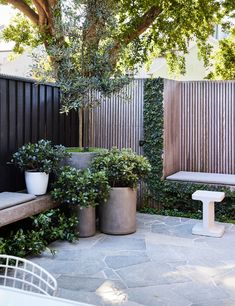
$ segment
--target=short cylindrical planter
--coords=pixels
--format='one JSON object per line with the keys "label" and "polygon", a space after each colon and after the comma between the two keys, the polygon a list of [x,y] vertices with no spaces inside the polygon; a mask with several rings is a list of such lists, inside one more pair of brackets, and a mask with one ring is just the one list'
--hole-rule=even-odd
{"label": "short cylindrical planter", "polygon": [[73,214],[77,216],[79,221],[77,228],[77,229],[79,233],[79,237],[84,238],[93,236],[96,232],[96,220],[95,207],[90,206],[85,208],[80,208],[80,206],[74,206],[72,209]]}
{"label": "short cylindrical planter", "polygon": [[46,194],[47,189],[48,185],[49,178],[49,174],[48,174],[44,172],[40,172],[26,171],[25,174],[25,179],[27,191],[30,194],[37,195],[41,195]]}
{"label": "short cylindrical planter", "polygon": [[136,232],[136,211],[137,193],[135,189],[127,188],[111,188],[110,195],[108,202],[100,205],[100,231],[107,234],[118,235],[130,234]]}
{"label": "short cylindrical planter", "polygon": [[92,159],[98,154],[95,152],[75,152],[71,153],[71,158],[66,158],[64,163],[73,167],[77,169],[85,169],[89,167],[92,161]]}

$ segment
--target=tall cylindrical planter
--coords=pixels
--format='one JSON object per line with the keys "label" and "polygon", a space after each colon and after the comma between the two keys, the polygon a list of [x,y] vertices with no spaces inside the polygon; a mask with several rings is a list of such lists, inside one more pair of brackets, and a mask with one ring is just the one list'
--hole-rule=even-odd
{"label": "tall cylindrical planter", "polygon": [[77,228],[77,229],[79,233],[79,237],[84,238],[93,236],[96,232],[96,220],[95,207],[90,206],[85,208],[80,208],[80,206],[75,206],[71,208],[72,212],[72,213],[78,217],[79,222]]}
{"label": "tall cylindrical planter", "polygon": [[110,195],[108,202],[101,205],[99,210],[100,216],[100,231],[107,234],[118,235],[130,234],[136,232],[136,211],[137,193],[135,189],[118,187],[114,187],[116,188],[111,188]]}
{"label": "tall cylindrical planter", "polygon": [[71,166],[77,169],[85,169],[89,167],[92,161],[92,159],[98,154],[95,152],[73,152],[72,154],[71,152],[71,157],[65,159],[64,164]]}
{"label": "tall cylindrical planter", "polygon": [[38,195],[42,195],[46,193],[48,185],[49,176],[50,175],[44,172],[41,172],[25,171],[25,179],[27,191],[29,194]]}

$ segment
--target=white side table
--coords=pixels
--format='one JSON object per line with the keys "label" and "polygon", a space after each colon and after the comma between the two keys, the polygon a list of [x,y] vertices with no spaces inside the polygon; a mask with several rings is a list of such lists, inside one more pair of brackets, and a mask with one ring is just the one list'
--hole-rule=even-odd
{"label": "white side table", "polygon": [[198,190],[192,194],[192,199],[194,200],[198,200],[203,202],[203,223],[199,223],[194,226],[192,230],[192,234],[199,235],[209,236],[214,237],[222,237],[224,233],[225,227],[222,225],[215,223],[214,218],[215,220],[214,209],[214,202],[221,202],[224,198],[226,193],[222,192],[218,192],[201,190]]}

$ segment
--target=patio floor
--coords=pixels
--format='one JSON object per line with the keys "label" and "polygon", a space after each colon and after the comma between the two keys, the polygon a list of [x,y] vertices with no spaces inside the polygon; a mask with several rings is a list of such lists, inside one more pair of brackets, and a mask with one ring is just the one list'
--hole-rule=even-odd
{"label": "patio floor", "polygon": [[226,224],[226,232],[222,238],[214,238],[198,236],[192,236],[191,231],[192,227],[198,220],[142,214],[137,214],[138,229],[135,234],[124,236],[110,236],[98,233],[95,237],[80,239],[78,243],[72,244],[65,242],[54,242],[50,247],[56,249],[57,253],[54,257],[46,252],[40,257],[33,258],[32,260],[44,267],[56,276],[59,287],[58,295],[65,298],[90,303],[95,305],[152,306],[187,306],[191,305],[210,306],[235,306],[235,225]]}

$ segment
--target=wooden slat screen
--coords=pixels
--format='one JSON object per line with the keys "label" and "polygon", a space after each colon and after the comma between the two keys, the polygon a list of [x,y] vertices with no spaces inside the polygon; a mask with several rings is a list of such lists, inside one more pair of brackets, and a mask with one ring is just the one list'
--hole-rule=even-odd
{"label": "wooden slat screen", "polygon": [[164,82],[164,142],[163,163],[164,167],[163,168],[164,177],[165,177],[180,170],[180,141],[181,137],[180,135],[181,131],[180,130],[181,126],[180,115],[181,111],[180,98],[180,86],[181,86],[180,82],[165,79]]}
{"label": "wooden slat screen", "polygon": [[119,95],[121,96],[114,95],[110,98],[107,98],[98,108],[94,109],[90,115],[90,122],[92,122],[89,135],[90,140],[89,142],[91,146],[106,148],[110,148],[115,146],[119,148],[132,148],[136,153],[141,154],[143,149],[139,145],[139,140],[143,140],[143,103],[144,79],[137,79],[124,89],[124,95]]}
{"label": "wooden slat screen", "polygon": [[235,174],[235,85],[235,81],[200,81],[196,82],[181,82],[181,140],[180,169],[186,171],[197,171],[214,173]]}

